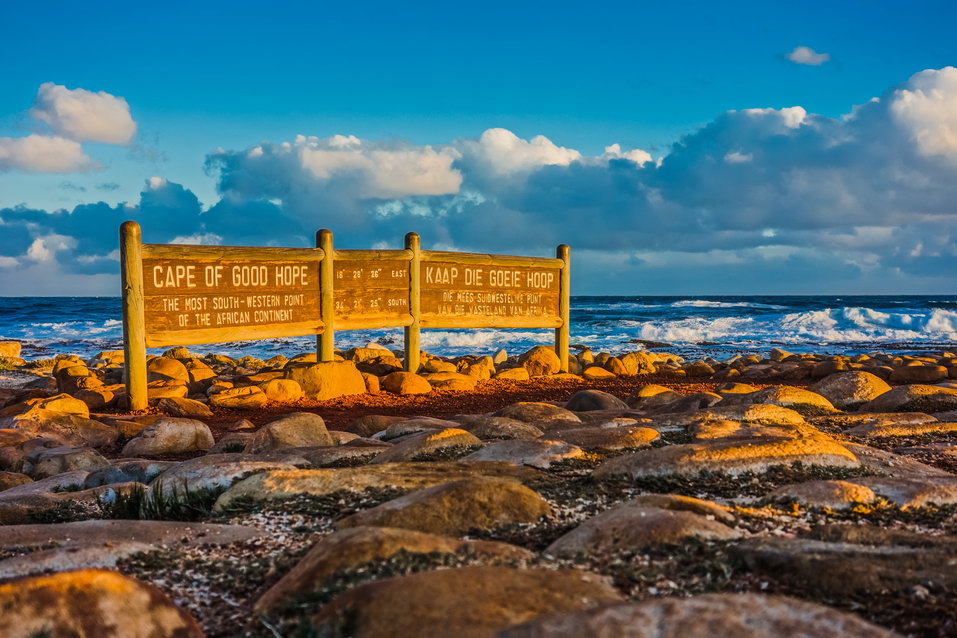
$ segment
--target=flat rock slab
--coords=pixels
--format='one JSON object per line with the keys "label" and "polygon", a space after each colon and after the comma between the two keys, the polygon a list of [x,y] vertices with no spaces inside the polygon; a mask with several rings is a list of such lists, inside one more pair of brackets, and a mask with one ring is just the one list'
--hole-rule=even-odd
{"label": "flat rock slab", "polygon": [[438,430],[421,432],[402,439],[389,449],[384,451],[373,459],[373,464],[410,461],[451,448],[475,448],[484,445],[476,436],[462,429],[452,427]]}
{"label": "flat rock slab", "polygon": [[860,466],[858,459],[846,448],[828,437],[814,437],[783,439],[766,438],[751,441],[721,440],[712,442],[677,445],[642,451],[611,459],[594,470],[593,475],[599,477],[626,475],[634,478],[665,475],[697,475],[704,472],[724,472],[732,476],[750,471],[759,473],[775,466],[788,465],[798,462],[808,465],[856,468]]}
{"label": "flat rock slab", "polygon": [[782,596],[767,596],[756,594],[707,594],[686,598],[660,598],[638,603],[607,605],[569,614],[550,614],[503,632],[501,638],[543,638],[580,636],[640,638],[687,638],[695,636],[708,636],[744,638],[780,638],[786,636],[845,636],[859,638],[893,638],[896,634],[867,622],[851,614],[838,611],[825,606]]}
{"label": "flat rock slab", "polygon": [[409,529],[430,533],[458,536],[473,530],[489,530],[516,523],[534,523],[551,512],[551,508],[545,500],[534,491],[515,481],[507,479],[479,477],[424,488],[357,513],[339,521],[337,527],[376,526]]}
{"label": "flat rock slab", "polygon": [[261,537],[263,533],[255,528],[237,525],[226,525],[168,521],[114,520],[89,520],[77,522],[54,524],[32,524],[4,526],[0,537],[0,548],[31,547],[55,543],[61,546],[80,545],[95,543],[136,542],[153,545],[178,544],[193,545],[212,544],[219,545]]}
{"label": "flat rock slab", "polygon": [[896,478],[933,477],[950,477],[955,476],[944,470],[885,450],[848,442],[842,444],[855,455],[861,463],[863,467],[878,474]]}
{"label": "flat rock slab", "polygon": [[463,458],[467,461],[502,462],[546,469],[556,462],[583,458],[587,455],[580,447],[564,441],[540,439],[532,440],[516,440],[499,441],[487,445],[483,448]]}
{"label": "flat rock slab", "polygon": [[391,488],[412,490],[469,478],[484,476],[498,478],[506,478],[524,482],[532,480],[540,476],[537,471],[505,463],[477,462],[436,462],[432,463],[391,463],[351,468],[337,468],[306,470],[286,470],[268,471],[248,478],[236,484],[217,499],[214,509],[220,511],[239,499],[255,502],[290,499],[302,495],[319,496],[340,491],[360,492],[369,489]]}
{"label": "flat rock slab", "polygon": [[119,561],[132,555],[151,551],[154,547],[145,543],[120,541],[87,545],[74,545],[39,551],[17,556],[0,561],[0,579],[17,578],[37,574],[54,573],[84,569],[114,569]]}
{"label": "flat rock slab", "polygon": [[308,461],[300,457],[289,458],[282,454],[283,460],[271,460],[262,455],[230,454],[220,454],[200,457],[183,462],[165,471],[150,483],[150,490],[165,494],[189,492],[210,491],[228,488],[236,481],[256,473],[278,470],[292,470],[299,466],[309,466]]}
{"label": "flat rock slab", "polygon": [[289,600],[320,591],[339,571],[356,567],[375,560],[387,559],[400,552],[423,554],[441,553],[448,554],[459,554],[486,559],[526,560],[535,556],[532,552],[516,546],[492,541],[465,541],[449,537],[410,530],[384,527],[354,527],[334,532],[318,541],[298,563],[257,601],[254,609],[259,613],[265,613]]}
{"label": "flat rock slab", "polygon": [[724,524],[692,511],[670,510],[629,502],[596,515],[556,540],[544,551],[548,554],[559,556],[570,556],[620,550],[639,550],[650,545],[666,543],[677,543],[689,537],[724,540],[740,537],[741,533]]}
{"label": "flat rock slab", "polygon": [[337,597],[310,620],[318,635],[339,635],[335,632],[347,618],[350,622],[350,635],[356,638],[426,636],[455,636],[459,638],[489,638],[512,626],[550,612],[568,612],[620,600],[620,594],[599,575],[579,570],[546,570],[480,566],[431,571],[378,581],[358,586]]}

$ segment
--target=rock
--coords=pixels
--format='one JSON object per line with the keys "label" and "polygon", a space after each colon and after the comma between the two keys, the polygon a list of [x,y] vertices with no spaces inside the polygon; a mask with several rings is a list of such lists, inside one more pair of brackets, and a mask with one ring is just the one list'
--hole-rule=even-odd
{"label": "rock", "polygon": [[256,409],[262,407],[268,400],[266,395],[258,386],[245,386],[239,387],[227,388],[210,396],[210,404],[216,407],[234,409]]}
{"label": "rock", "polygon": [[825,413],[836,411],[834,406],[823,396],[814,392],[791,386],[772,386],[752,393],[746,394],[733,394],[725,396],[722,405],[762,404],[774,405],[796,410],[800,412]]}
{"label": "rock", "polygon": [[281,403],[294,403],[303,398],[304,393],[298,382],[291,379],[281,379],[277,378],[265,382],[259,385],[260,389],[264,392],[269,401]]}
{"label": "rock", "polygon": [[937,365],[919,365],[915,366],[905,366],[894,368],[889,380],[896,383],[911,384],[932,383],[943,380],[948,378],[949,371],[946,367]]}
{"label": "rock", "polygon": [[448,482],[481,476],[512,479],[525,482],[538,477],[539,473],[528,468],[521,468],[505,463],[470,463],[460,462],[411,463],[393,463],[352,468],[270,471],[250,477],[238,483],[219,497],[214,508],[220,511],[238,499],[260,502],[290,499],[300,495],[320,496],[338,491],[360,492],[369,488],[417,489]]}
{"label": "rock", "polygon": [[32,479],[28,476],[22,473],[5,471],[0,471],[0,492],[22,485],[32,482]]}
{"label": "rock", "polygon": [[849,450],[827,436],[786,439],[719,440],[700,443],[673,445],[662,448],[645,450],[611,459],[596,468],[592,475],[598,478],[621,475],[637,478],[665,475],[680,475],[691,476],[706,472],[723,472],[733,476],[746,472],[764,472],[775,466],[788,465],[798,462],[808,465],[818,465],[836,467],[857,467],[861,464]]}
{"label": "rock", "polygon": [[0,357],[5,358],[19,358],[21,354],[21,344],[16,341],[7,340],[5,341],[0,341]]}
{"label": "rock", "polygon": [[504,543],[484,541],[464,541],[443,536],[404,529],[381,527],[353,527],[334,532],[318,541],[300,561],[256,602],[254,609],[258,614],[265,614],[289,601],[320,592],[338,572],[377,560],[387,559],[401,552],[416,554],[457,554],[473,557],[479,556],[490,559],[530,559],[534,555],[527,550]]}
{"label": "rock", "polygon": [[202,638],[203,633],[196,621],[178,607],[157,587],[112,571],[94,570],[82,570],[17,580],[0,585],[0,607],[5,611],[0,617],[0,634],[13,638],[24,638],[38,636],[96,636],[100,638],[154,638],[158,636],[176,636],[184,638]]}
{"label": "rock", "polygon": [[211,432],[206,424],[196,420],[167,417],[158,420],[145,428],[125,445],[121,453],[125,457],[151,457],[195,451],[206,451],[212,447],[214,440]]}
{"label": "rock", "polygon": [[284,448],[327,446],[335,445],[328,431],[322,418],[316,414],[305,412],[294,412],[286,415],[265,425],[254,433],[253,437],[248,444],[245,451],[252,454],[257,454],[270,450]]}
{"label": "rock", "polygon": [[402,421],[407,420],[407,417],[386,415],[366,415],[358,418],[349,425],[347,431],[354,433],[361,437],[368,437],[385,430],[392,424]]}
{"label": "rock", "polygon": [[98,421],[70,414],[49,413],[44,418],[37,414],[38,419],[15,420],[13,428],[32,438],[47,438],[68,446],[89,447],[97,448],[111,446],[119,437],[119,431]]}
{"label": "rock", "polygon": [[794,410],[774,405],[760,404],[725,405],[684,413],[667,413],[662,415],[654,414],[650,417],[656,426],[660,425],[669,426],[686,426],[710,422],[733,421],[742,424],[788,426],[795,428],[807,427],[807,423],[804,417]]}
{"label": "rock", "polygon": [[387,636],[455,636],[465,638],[492,636],[509,627],[549,612],[568,612],[619,600],[621,595],[600,576],[579,570],[562,570],[516,569],[504,567],[477,566],[423,572],[364,584],[345,592],[323,607],[310,621],[318,635],[333,635],[348,619],[350,635],[359,638]]}
{"label": "rock", "polygon": [[296,381],[300,386],[306,397],[319,401],[331,400],[343,396],[365,394],[366,386],[361,373],[352,361],[332,361],[309,364],[291,364],[286,367],[286,378]]}
{"label": "rock", "polygon": [[922,413],[892,412],[890,413],[864,413],[824,415],[810,418],[809,423],[820,429],[837,429],[844,430],[855,427],[864,426],[901,426],[905,425],[933,423],[939,420],[930,415]]}
{"label": "rock", "polygon": [[595,364],[585,369],[582,373],[582,377],[587,380],[592,381],[603,380],[617,378],[616,374],[608,370],[597,364]]}
{"label": "rock", "polygon": [[557,421],[565,421],[573,423],[581,423],[580,417],[568,410],[548,403],[536,402],[517,402],[509,405],[494,413],[492,416],[505,417],[524,422],[533,424]]}
{"label": "rock", "polygon": [[957,431],[957,423],[926,422],[922,423],[889,423],[879,421],[875,423],[865,423],[845,430],[843,434],[868,438],[891,437],[909,437],[930,434],[941,434]]}
{"label": "rock", "polygon": [[715,372],[714,368],[706,362],[700,360],[686,365],[683,368],[688,376],[693,377],[711,377]]}
{"label": "rock", "polygon": [[609,393],[597,390],[583,390],[575,393],[569,400],[564,407],[568,410],[575,412],[579,412],[601,410],[627,410],[628,406],[625,402]]}
{"label": "rock", "polygon": [[850,481],[838,480],[823,480],[783,486],[769,493],[766,498],[775,502],[794,502],[804,505],[837,509],[845,509],[860,503],[871,503],[877,499],[877,495],[869,488]]}
{"label": "rock", "polygon": [[867,412],[913,412],[934,413],[957,409],[957,389],[945,388],[932,385],[913,384],[896,387],[861,406],[860,410]]}
{"label": "rock", "polygon": [[90,472],[83,481],[83,487],[86,489],[106,485],[133,482],[147,484],[177,463],[172,461],[160,461],[145,459],[118,459],[108,466]]}
{"label": "rock", "polygon": [[542,430],[530,424],[506,417],[484,416],[479,420],[462,427],[483,441],[521,439],[525,440],[536,439],[544,435]]}
{"label": "rock", "polygon": [[400,372],[391,373],[381,379],[380,384],[383,389],[394,394],[405,396],[406,395],[428,394],[432,389],[430,383],[423,377],[411,372]]}
{"label": "rock", "polygon": [[87,520],[67,523],[12,525],[4,527],[4,533],[0,538],[0,548],[39,547],[55,544],[66,547],[134,541],[151,545],[164,545],[197,546],[205,544],[220,545],[261,537],[264,533],[251,526],[212,524],[194,522],[130,520]]}
{"label": "rock", "polygon": [[65,506],[70,516],[81,515],[88,511],[92,516],[100,515],[102,506],[115,501],[118,494],[128,494],[135,484],[121,484],[74,491],[53,492],[52,489],[74,490],[81,487],[87,472],[80,469],[22,485],[0,492],[0,525],[11,525],[34,522],[60,516],[57,512]]}
{"label": "rock", "polygon": [[795,355],[788,351],[776,348],[773,348],[770,353],[770,359],[775,362],[781,362]]}
{"label": "rock", "polygon": [[519,361],[520,365],[525,368],[530,377],[534,377],[545,376],[559,372],[561,366],[560,361],[553,348],[548,346],[536,346],[519,356]]}
{"label": "rock", "polygon": [[547,437],[557,439],[588,450],[611,451],[642,448],[650,445],[652,441],[660,437],[660,433],[656,430],[635,425],[628,425],[617,427],[593,427],[551,431]]}
{"label": "rock", "polygon": [[114,406],[119,398],[125,391],[124,387],[114,385],[83,389],[76,392],[74,396],[85,403],[90,410],[97,410]]}
{"label": "rock", "polygon": [[852,480],[855,483],[869,489],[879,496],[889,500],[902,509],[907,509],[932,505],[945,505],[957,503],[957,477],[931,477],[909,478],[873,477],[864,477]]}
{"label": "rock", "polygon": [[465,450],[483,446],[482,441],[472,434],[464,430],[456,428],[446,428],[441,430],[423,432],[404,438],[395,445],[374,458],[371,462],[375,464],[420,460],[420,458],[436,454],[443,450],[448,451],[457,448]]}
{"label": "rock", "polygon": [[953,476],[946,471],[919,462],[908,457],[883,450],[849,442],[842,444],[856,456],[866,470],[885,476],[897,478],[903,478],[943,476]]}
{"label": "rock", "polygon": [[854,409],[892,389],[884,380],[873,374],[863,371],[848,371],[830,375],[810,386],[807,390],[820,394],[829,400],[835,408],[845,410]]}
{"label": "rock", "polygon": [[336,524],[340,528],[363,526],[400,528],[452,536],[460,536],[471,530],[490,530],[517,523],[532,523],[551,513],[551,508],[537,493],[518,482],[506,479],[480,477],[467,479],[421,489],[344,518]]}
{"label": "rock", "polygon": [[387,443],[379,445],[339,445],[332,447],[299,448],[292,450],[309,462],[309,466],[313,468],[332,467],[340,467],[346,465],[363,465],[391,447]]}
{"label": "rock", "polygon": [[724,540],[740,537],[740,533],[724,524],[692,511],[666,509],[628,502],[601,513],[587,520],[574,529],[560,537],[546,549],[545,553],[558,556],[568,556],[625,550],[635,551],[654,544],[677,543],[689,537]]}
{"label": "rock", "polygon": [[[236,482],[260,473],[275,471],[290,471],[298,469],[293,462],[266,460],[256,456],[241,454],[211,454],[185,461],[178,464],[162,473],[149,484],[150,493],[154,495],[168,495],[205,492],[216,492],[226,490]],[[305,459],[301,459],[302,466],[309,464]]]}
{"label": "rock", "polygon": [[76,470],[94,471],[110,465],[109,461],[93,449],[61,446],[52,448],[37,448],[24,456],[23,472],[36,479],[41,479]]}
{"label": "rock", "polygon": [[957,582],[952,566],[955,550],[953,539],[857,525],[828,525],[812,530],[811,538],[755,538],[742,542],[732,551],[753,573],[770,575],[777,580],[812,590],[826,596],[848,596],[902,591],[918,585],[951,589]]}
{"label": "rock", "polygon": [[451,371],[452,372],[438,372],[426,375],[424,378],[427,380],[431,387],[457,391],[471,391],[475,389],[476,381],[475,377]]}
{"label": "rock", "polygon": [[147,392],[148,400],[153,401],[161,398],[176,397],[186,397],[189,393],[189,389],[187,385],[171,381],[157,381],[148,383]]}
{"label": "rock", "polygon": [[655,364],[658,359],[653,353],[639,351],[624,354],[620,358],[626,370],[628,375],[632,375],[651,374],[656,372],[656,368]]}
{"label": "rock", "polygon": [[439,429],[458,428],[460,424],[454,421],[429,417],[415,417],[398,421],[390,424],[382,434],[375,437],[387,441],[422,432],[431,432]]}
{"label": "rock", "polygon": [[746,593],[742,594],[707,594],[684,598],[675,597],[657,598],[642,602],[599,606],[573,613],[546,615],[503,632],[500,638],[544,638],[582,636],[637,638],[686,638],[698,636],[749,638],[777,638],[785,636],[815,637],[820,636],[845,636],[857,638],[893,638],[896,634],[862,620],[856,616],[821,605],[787,597]]}
{"label": "rock", "polygon": [[189,383],[189,374],[185,365],[175,358],[159,357],[151,358],[147,363],[147,377],[148,381],[173,381],[185,384]]}
{"label": "rock", "polygon": [[381,390],[381,385],[379,377],[369,373],[361,372],[366,388],[366,392],[370,394],[378,394]]}
{"label": "rock", "polygon": [[157,409],[174,417],[190,418],[194,419],[201,418],[212,417],[213,413],[208,406],[198,401],[186,398],[178,397],[167,397],[158,399],[155,406]]}
{"label": "rock", "polygon": [[534,440],[509,440],[491,443],[483,448],[464,457],[464,461],[486,461],[503,462],[545,469],[549,468],[552,464],[561,461],[585,458],[586,454],[581,448],[563,441],[538,439]]}
{"label": "rock", "polygon": [[494,375],[494,378],[499,379],[518,381],[528,381],[530,377],[528,370],[524,367],[517,367],[515,368],[509,368],[501,371]]}
{"label": "rock", "polygon": [[0,413],[0,426],[8,426],[13,423],[13,419],[24,420],[37,420],[51,416],[55,416],[54,412],[63,415],[73,415],[89,419],[90,414],[88,406],[83,402],[67,394],[59,394],[51,397],[28,399],[20,403],[5,407]]}

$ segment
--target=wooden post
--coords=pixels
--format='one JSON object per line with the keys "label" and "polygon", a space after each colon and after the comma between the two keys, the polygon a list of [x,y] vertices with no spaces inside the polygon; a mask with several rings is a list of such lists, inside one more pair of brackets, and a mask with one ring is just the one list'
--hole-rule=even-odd
{"label": "wooden post", "polygon": [[560,362],[560,372],[568,372],[570,329],[570,247],[564,243],[557,247],[556,257],[564,262],[560,272],[559,314],[563,324],[555,330],[555,350]]}
{"label": "wooden post", "polygon": [[412,258],[409,264],[409,312],[412,318],[412,323],[405,327],[405,370],[411,372],[417,372],[420,365],[420,255],[420,239],[418,233],[410,232],[405,235],[405,248],[412,251]]}
{"label": "wooden post", "polygon": [[125,221],[120,228],[120,250],[122,293],[122,310],[125,366],[124,377],[127,392],[128,408],[132,410],[142,410],[148,408],[145,313],[141,248],[141,228],[135,221]]}
{"label": "wooden post", "polygon": [[327,229],[317,231],[316,240],[316,245],[325,252],[320,263],[320,315],[324,325],[324,331],[317,336],[317,360],[325,362],[334,360],[334,316],[335,312],[334,291],[334,251],[333,232]]}

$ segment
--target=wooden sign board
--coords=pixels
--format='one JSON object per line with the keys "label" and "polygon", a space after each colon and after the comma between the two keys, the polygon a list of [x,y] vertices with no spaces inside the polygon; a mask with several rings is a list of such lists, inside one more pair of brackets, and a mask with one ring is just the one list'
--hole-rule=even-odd
{"label": "wooden sign board", "polygon": [[488,327],[559,327],[562,322],[560,314],[561,277],[560,266],[551,262],[558,260],[542,260],[543,265],[516,264],[513,260],[488,256],[487,263],[477,263],[455,258],[456,254],[442,255],[431,253],[434,258],[426,258],[421,265],[421,321],[423,327],[456,327],[465,328]]}
{"label": "wooden sign board", "polygon": [[308,335],[317,335],[317,360],[332,361],[335,357],[334,330],[405,327],[405,368],[414,372],[419,369],[421,328],[555,328],[555,348],[563,370],[567,370],[569,331],[569,248],[560,245],[555,259],[420,250],[418,234],[407,233],[404,250],[335,250],[331,231],[319,231],[316,249],[141,244],[141,230],[135,222],[124,222],[120,231],[125,369],[129,407],[135,411],[148,406],[146,348]]}
{"label": "wooden sign board", "polygon": [[390,251],[362,251],[340,250],[335,252],[334,269],[334,329],[364,329],[407,326],[412,323],[409,305],[410,266],[411,252],[402,250]]}

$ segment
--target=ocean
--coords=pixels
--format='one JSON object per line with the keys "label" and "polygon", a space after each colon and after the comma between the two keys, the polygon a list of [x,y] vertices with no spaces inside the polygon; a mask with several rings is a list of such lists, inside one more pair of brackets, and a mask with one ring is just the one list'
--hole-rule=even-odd
{"label": "ocean", "polygon": [[[580,296],[572,298],[571,343],[587,345],[593,350],[616,353],[643,348],[635,339],[670,344],[664,349],[692,359],[710,355],[720,359],[739,353],[766,352],[774,346],[801,353],[855,354],[876,351],[907,353],[957,349],[957,296],[769,296],[635,297]],[[100,351],[123,348],[119,298],[105,297],[0,297],[0,338],[22,341],[24,359],[46,358],[63,352],[89,357]],[[517,354],[534,345],[553,342],[553,331],[547,329],[493,330],[432,330],[422,332],[422,348],[437,355],[489,354],[501,348]],[[298,337],[189,347],[193,352],[268,357],[278,354],[289,356],[314,349],[314,337]],[[336,337],[336,347],[347,348],[375,341],[393,348],[402,348],[402,328],[339,332]]]}

